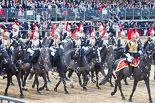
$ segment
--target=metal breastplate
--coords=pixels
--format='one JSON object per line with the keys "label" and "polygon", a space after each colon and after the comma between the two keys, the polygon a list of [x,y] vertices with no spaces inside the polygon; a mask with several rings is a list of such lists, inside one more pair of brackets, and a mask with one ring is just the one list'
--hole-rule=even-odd
{"label": "metal breastplate", "polygon": [[94,39],[90,39],[90,43],[89,43],[91,46],[92,48],[95,44],[95,39],[93,40]]}
{"label": "metal breastplate", "polygon": [[128,42],[128,46],[129,48],[128,52],[131,53],[136,53],[137,51],[137,42],[133,45],[131,46],[130,42]]}
{"label": "metal breastplate", "polygon": [[79,39],[80,40],[75,40],[75,46],[76,48],[80,48],[81,44],[81,40]]}
{"label": "metal breastplate", "polygon": [[60,45],[58,44],[62,42],[58,39],[54,39],[53,45],[54,47],[58,47]]}
{"label": "metal breastplate", "polygon": [[39,40],[33,40],[32,43],[32,48],[37,49],[35,48],[39,48],[39,44],[40,44]]}

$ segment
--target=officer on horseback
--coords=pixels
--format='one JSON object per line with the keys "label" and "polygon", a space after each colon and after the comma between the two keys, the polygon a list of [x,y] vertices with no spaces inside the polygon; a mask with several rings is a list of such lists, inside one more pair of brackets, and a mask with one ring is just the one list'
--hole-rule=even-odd
{"label": "officer on horseback", "polygon": [[121,36],[118,40],[117,43],[117,47],[120,48],[125,48],[126,41],[125,38],[125,32],[123,31],[121,31]]}
{"label": "officer on horseback", "polygon": [[97,45],[96,42],[96,37],[94,32],[93,32],[89,34],[89,38],[86,40],[85,47],[89,47],[87,46],[92,47],[93,47]]}
{"label": "officer on horseback", "polygon": [[13,30],[11,31],[10,38],[14,40],[18,40],[18,38],[20,38],[19,30],[19,26],[15,24],[12,26]]}
{"label": "officer on horseback", "polygon": [[71,28],[70,26],[67,22],[66,27],[65,31],[66,29],[66,31],[63,36],[63,40],[68,39],[70,39],[71,34],[71,30],[70,32]]}
{"label": "officer on horseback", "polygon": [[30,63],[32,63],[32,67],[30,71],[30,72],[34,72],[34,64],[38,59],[40,54],[40,50],[42,46],[41,41],[37,38],[39,38],[39,33],[35,32],[34,31],[33,37],[31,38],[33,38],[29,43],[28,47],[27,52],[29,52],[32,57],[31,56]]}
{"label": "officer on horseback", "polygon": [[[50,42],[49,47],[51,51],[51,56],[54,57],[54,61],[57,61],[58,60],[59,52],[59,48],[62,47],[63,48],[61,44],[60,36],[58,32],[57,33],[57,29],[54,33],[53,37],[51,37],[51,41]],[[51,61],[52,63],[52,60]]]}
{"label": "officer on horseback", "polygon": [[135,67],[139,66],[138,65],[140,54],[142,54],[142,52],[140,48],[140,44],[139,46],[137,39],[136,41],[136,36],[132,29],[130,28],[129,32],[128,33],[128,40],[129,40],[126,45],[125,49],[125,53],[128,53],[126,54],[129,67],[130,79],[133,79],[132,73],[132,69],[131,66]]}
{"label": "officer on horseback", "polygon": [[[105,34],[102,34],[103,36],[101,37],[103,39],[100,41],[100,43],[99,43],[99,47],[102,47],[103,45],[108,46],[109,45],[109,36],[107,32]],[[104,36],[104,37],[103,37]]]}
{"label": "officer on horseback", "polygon": [[5,47],[5,49],[7,52],[10,57],[11,55],[11,53],[14,49],[12,45],[12,41],[13,42],[10,38],[9,40],[10,33],[9,32],[5,32],[2,39],[0,40],[0,44],[4,49]]}

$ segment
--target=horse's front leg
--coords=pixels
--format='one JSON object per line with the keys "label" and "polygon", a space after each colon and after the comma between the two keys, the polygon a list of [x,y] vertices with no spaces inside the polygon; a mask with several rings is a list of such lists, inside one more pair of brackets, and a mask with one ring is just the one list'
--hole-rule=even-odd
{"label": "horse's front leg", "polygon": [[16,76],[18,83],[20,91],[20,97],[23,98],[24,98],[23,92],[21,86],[20,76],[19,72]]}
{"label": "horse's front leg", "polygon": [[70,88],[74,88],[74,82],[72,76],[72,75],[74,71],[75,70],[70,69],[72,70],[69,70],[68,76],[71,82],[70,86],[72,87]]}
{"label": "horse's front leg", "polygon": [[22,84],[24,90],[28,90],[26,86],[26,81],[29,74],[30,73],[25,73],[24,80]]}
{"label": "horse's front leg", "polygon": [[41,95],[40,91],[39,90],[39,85],[38,74],[36,72],[35,77],[37,88],[37,94],[40,95]]}
{"label": "horse's front leg", "polygon": [[68,90],[67,89],[65,78],[63,78],[63,81],[65,94],[69,94]]}
{"label": "horse's front leg", "polygon": [[98,73],[100,72],[96,71],[96,87],[100,90],[101,89],[98,84],[98,80],[99,78],[98,77]]}
{"label": "horse's front leg", "polygon": [[49,90],[47,86],[47,84],[46,73],[43,77],[44,83],[43,87],[40,87],[39,89],[40,91],[44,89],[46,87],[47,90]]}
{"label": "horse's front leg", "polygon": [[47,79],[50,84],[51,82],[51,80],[49,78],[49,72],[47,70]]}
{"label": "horse's front leg", "polygon": [[11,79],[10,83],[11,81],[11,86],[15,86],[15,85],[12,80],[12,76],[11,75]]}
{"label": "horse's front leg", "polygon": [[138,84],[138,80],[135,79],[137,78],[135,78],[133,86],[132,92],[128,101],[131,102],[132,102],[133,93],[135,92],[137,84]]}
{"label": "horse's front leg", "polygon": [[150,87],[149,79],[148,77],[145,81],[148,93],[149,97],[149,99],[150,103],[153,103],[151,96],[151,94],[150,90],[151,92]]}
{"label": "horse's front leg", "polygon": [[8,93],[7,92],[10,85],[11,79],[11,75],[9,74],[7,74],[7,87],[6,87],[4,95],[7,96],[8,96]]}

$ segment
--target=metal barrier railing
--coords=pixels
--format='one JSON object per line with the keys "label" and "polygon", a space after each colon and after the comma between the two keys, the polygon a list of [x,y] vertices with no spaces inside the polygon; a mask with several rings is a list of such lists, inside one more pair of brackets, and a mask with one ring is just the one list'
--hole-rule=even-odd
{"label": "metal barrier railing", "polygon": [[6,103],[4,102],[8,101],[8,103],[12,102],[17,103],[27,103],[25,101],[14,98],[3,96],[0,95],[0,103],[4,103],[2,102]]}
{"label": "metal barrier railing", "polygon": [[119,9],[103,9],[99,10],[84,8],[54,8],[50,9],[44,8],[40,8],[32,10],[26,9],[25,10],[19,9],[3,8],[3,13],[0,14],[0,20],[4,20],[7,22],[10,20],[15,19],[23,21],[24,20],[28,20],[28,19],[32,21],[36,20],[39,21],[39,19],[45,21],[49,19],[52,19],[52,21],[61,21],[59,20],[68,21],[73,21],[90,20],[94,20],[98,21],[107,20],[111,19],[114,15],[112,12],[114,11],[117,16],[121,19],[124,18],[124,20],[146,20],[155,19],[155,8],[145,9],[139,8],[131,9],[127,8]]}

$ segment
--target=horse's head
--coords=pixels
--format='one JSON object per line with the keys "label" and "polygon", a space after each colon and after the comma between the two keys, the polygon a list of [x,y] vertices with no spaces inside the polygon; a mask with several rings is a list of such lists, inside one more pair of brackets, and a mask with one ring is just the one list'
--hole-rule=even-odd
{"label": "horse's head", "polygon": [[92,54],[94,58],[95,56],[96,60],[96,61],[101,62],[101,58],[100,49],[99,50],[98,46],[94,46],[96,47],[93,47],[93,54]]}
{"label": "horse's head", "polygon": [[10,61],[9,56],[10,55],[8,55],[6,50],[2,48],[0,48],[0,55],[1,63],[6,64]]}
{"label": "horse's head", "polygon": [[18,58],[23,60],[24,58],[24,54],[25,56],[27,52],[26,51],[27,47],[25,43],[19,43],[18,41],[18,46],[15,52],[17,57]]}
{"label": "horse's head", "polygon": [[152,54],[155,49],[155,45],[152,41],[148,41],[148,43],[145,49],[145,52],[148,54]]}
{"label": "horse's head", "polygon": [[152,57],[152,53],[145,53],[143,59],[142,58],[143,65],[144,65],[146,70],[149,71],[150,71],[151,67]]}

